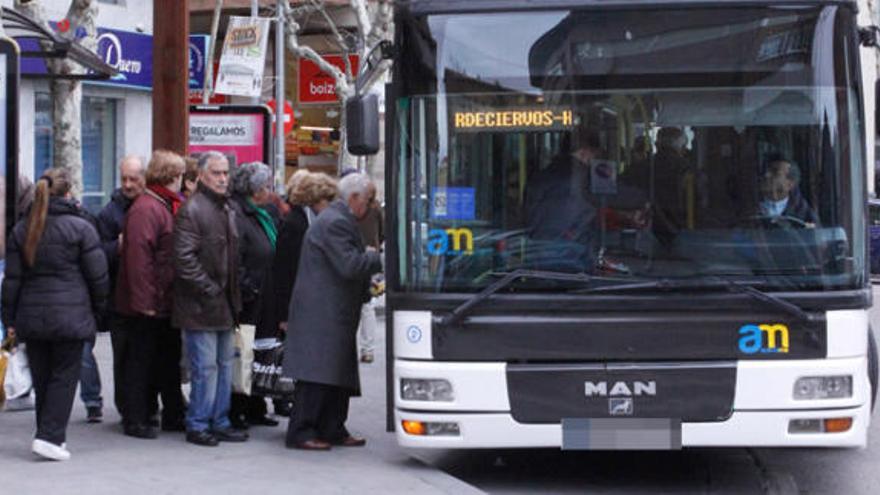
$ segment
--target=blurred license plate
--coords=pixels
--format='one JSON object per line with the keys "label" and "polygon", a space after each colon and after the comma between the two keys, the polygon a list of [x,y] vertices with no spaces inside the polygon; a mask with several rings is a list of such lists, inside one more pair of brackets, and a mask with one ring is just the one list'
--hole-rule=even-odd
{"label": "blurred license plate", "polygon": [[562,450],[681,450],[681,420],[668,418],[562,418]]}

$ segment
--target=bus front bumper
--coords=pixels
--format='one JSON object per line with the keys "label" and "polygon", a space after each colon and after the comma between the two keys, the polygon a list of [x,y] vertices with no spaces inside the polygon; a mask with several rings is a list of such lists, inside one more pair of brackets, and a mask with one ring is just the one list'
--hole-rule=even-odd
{"label": "bus front bumper", "polygon": [[[681,423],[680,443],[682,447],[865,447],[871,414],[870,389],[867,378],[867,363],[864,357],[839,359],[775,361],[741,361],[737,363],[737,380],[733,411],[725,421]],[[458,363],[397,360],[395,364],[395,419],[397,440],[401,446],[416,448],[508,448],[563,447],[563,428],[560,423],[529,424],[516,421],[511,413],[504,363]],[[845,399],[798,401],[792,398],[794,383],[799,377],[840,374],[852,375],[853,396]],[[449,382],[454,390],[454,399],[446,402],[406,401],[401,396],[401,378],[443,379]],[[813,424],[848,418],[852,423],[841,432],[800,431],[792,425]],[[434,432],[420,431],[412,425],[440,426]]]}

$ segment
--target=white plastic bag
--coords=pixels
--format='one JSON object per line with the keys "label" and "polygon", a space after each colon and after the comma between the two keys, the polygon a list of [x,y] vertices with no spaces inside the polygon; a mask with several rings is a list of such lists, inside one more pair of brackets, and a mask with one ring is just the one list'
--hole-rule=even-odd
{"label": "white plastic bag", "polygon": [[10,354],[3,386],[7,400],[11,401],[29,396],[32,390],[32,379],[26,353],[24,344],[19,344]]}
{"label": "white plastic bag", "polygon": [[252,380],[252,369],[254,357],[254,344],[256,328],[252,325],[240,325],[234,336],[235,356],[233,366],[233,376],[232,383],[234,392],[249,395],[251,394]]}

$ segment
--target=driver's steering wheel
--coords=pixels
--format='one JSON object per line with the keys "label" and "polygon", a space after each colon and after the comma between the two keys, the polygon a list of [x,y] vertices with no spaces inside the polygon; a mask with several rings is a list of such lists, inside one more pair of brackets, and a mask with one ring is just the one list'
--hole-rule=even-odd
{"label": "driver's steering wheel", "polygon": [[803,229],[810,228],[810,224],[802,219],[789,215],[769,216],[771,215],[754,215],[747,218],[750,222],[757,223],[765,226],[782,227],[794,227]]}

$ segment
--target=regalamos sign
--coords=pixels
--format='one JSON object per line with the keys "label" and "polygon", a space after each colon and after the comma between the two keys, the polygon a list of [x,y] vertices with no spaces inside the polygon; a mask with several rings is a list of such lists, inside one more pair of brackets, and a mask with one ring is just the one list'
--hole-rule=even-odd
{"label": "regalamos sign", "polygon": [[[336,83],[334,78],[320,69],[317,64],[304,58],[300,58],[298,68],[298,88],[299,103],[333,103],[338,101],[336,93]],[[325,55],[324,59],[344,72],[345,68],[343,56]],[[359,61],[358,57],[350,54],[349,58],[353,74],[357,73]]]}

